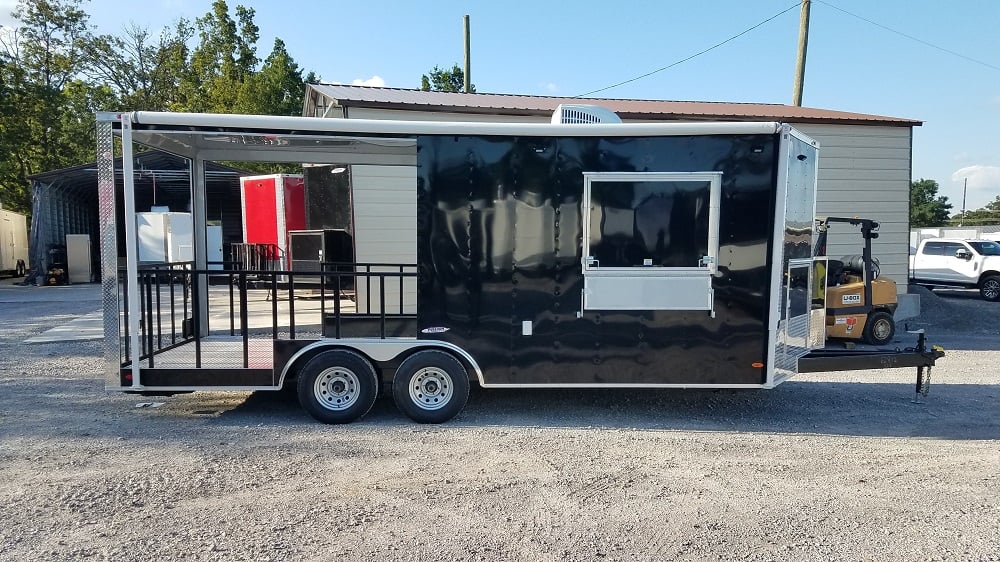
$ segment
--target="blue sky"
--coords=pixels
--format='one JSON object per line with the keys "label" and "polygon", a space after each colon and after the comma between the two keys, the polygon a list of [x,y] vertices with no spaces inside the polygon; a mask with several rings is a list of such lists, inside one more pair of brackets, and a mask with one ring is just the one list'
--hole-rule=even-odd
{"label": "blue sky", "polygon": [[[280,2],[243,0],[254,9],[261,34],[259,57],[267,55],[276,36],[282,38],[298,64],[319,74],[324,81],[413,88],[431,67],[462,62],[462,15],[471,15],[473,81],[481,92],[575,96],[650,72],[695,54],[797,4],[797,0],[627,1],[620,2],[519,0],[487,1],[451,0],[346,2],[285,0]],[[957,212],[961,208],[963,179],[968,178],[968,209],[978,208],[1000,195],[1000,37],[1000,2],[981,0],[954,2],[926,0],[813,0],[808,59],[803,100],[805,106],[911,118],[925,122],[914,130],[913,177],[937,179]],[[799,14],[798,7],[708,53],[654,75],[596,94],[604,97],[679,100],[791,103]],[[131,22],[156,30],[181,17],[192,19],[207,12],[212,0],[145,0],[138,9],[131,1],[95,0],[83,4],[98,32],[115,33]],[[837,7],[987,65],[942,51],[845,14]],[[10,25],[9,11],[17,0],[0,0],[0,25]]]}

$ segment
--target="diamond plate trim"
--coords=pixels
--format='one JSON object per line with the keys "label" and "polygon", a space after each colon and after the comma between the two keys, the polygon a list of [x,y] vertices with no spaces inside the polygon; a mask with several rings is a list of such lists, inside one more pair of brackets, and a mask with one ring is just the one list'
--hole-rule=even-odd
{"label": "diamond plate trim", "polygon": [[779,331],[775,357],[775,367],[777,371],[787,376],[797,374],[798,359],[810,353],[809,341],[811,322],[810,315],[801,315],[779,322]]}
{"label": "diamond plate trim", "polygon": [[98,115],[96,126],[98,186],[99,233],[101,253],[101,273],[104,310],[104,334],[105,378],[106,388],[119,387],[119,371],[123,356],[121,340],[124,336],[120,322],[119,276],[117,270],[117,256],[114,153],[114,136],[112,122],[107,116]]}

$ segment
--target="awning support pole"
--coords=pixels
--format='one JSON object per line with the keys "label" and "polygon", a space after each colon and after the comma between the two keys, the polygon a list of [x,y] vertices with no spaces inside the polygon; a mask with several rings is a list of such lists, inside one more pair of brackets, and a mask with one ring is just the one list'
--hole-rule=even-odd
{"label": "awning support pole", "polygon": [[139,300],[137,234],[135,196],[132,135],[130,114],[124,112],[120,117],[122,125],[122,147],[124,202],[126,281],[128,292],[128,302],[127,300],[130,341],[126,343],[130,349],[132,381],[131,388],[142,388],[140,363],[141,349],[139,324],[140,320]]}
{"label": "awning support pole", "polygon": [[[207,224],[205,159],[197,155],[191,160],[192,170],[191,212],[192,218],[194,271],[204,271],[208,270],[206,244]],[[209,336],[209,286],[208,279],[206,275],[203,282],[197,283],[198,291],[194,296],[202,305],[199,311],[199,316],[195,321],[199,323],[196,337]]]}

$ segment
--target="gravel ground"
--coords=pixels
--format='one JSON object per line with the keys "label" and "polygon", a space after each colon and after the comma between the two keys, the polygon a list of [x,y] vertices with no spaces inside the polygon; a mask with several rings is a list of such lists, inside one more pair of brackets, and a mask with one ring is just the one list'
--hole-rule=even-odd
{"label": "gravel ground", "polygon": [[104,393],[99,342],[23,344],[24,339],[101,306],[93,288],[15,288],[4,282],[0,289],[0,560],[738,560],[1000,560],[1000,341],[996,319],[1000,304],[986,303],[961,291],[924,293],[924,314],[906,324],[927,329],[933,342],[947,342],[948,354],[934,370],[930,397],[913,404],[913,373],[907,369],[799,376],[771,391],[475,391],[465,412],[445,426],[419,426],[408,421],[384,398],[362,422],[336,427],[314,423],[286,393],[197,393],[163,399]]}

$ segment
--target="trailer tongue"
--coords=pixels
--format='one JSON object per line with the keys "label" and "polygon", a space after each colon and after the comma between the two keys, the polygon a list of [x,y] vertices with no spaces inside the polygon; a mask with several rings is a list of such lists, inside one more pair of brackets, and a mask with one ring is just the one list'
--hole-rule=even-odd
{"label": "trailer tongue", "polygon": [[916,331],[917,341],[915,346],[902,349],[840,349],[826,348],[812,351],[798,361],[799,373],[816,372],[845,371],[916,367],[916,399],[928,395],[931,377],[931,370],[937,360],[945,355],[943,349],[938,346],[928,347],[924,331]]}

